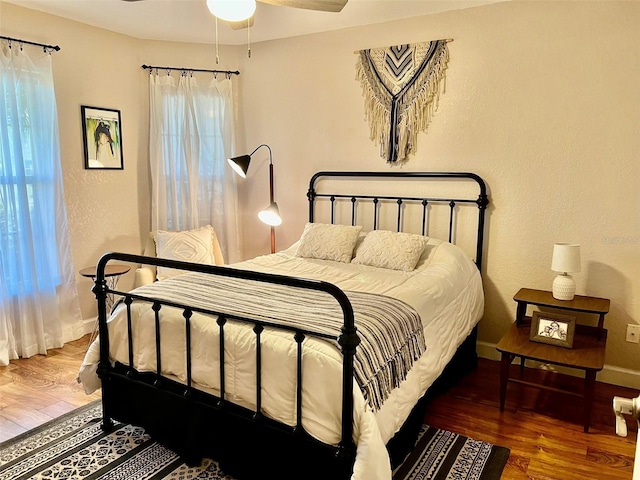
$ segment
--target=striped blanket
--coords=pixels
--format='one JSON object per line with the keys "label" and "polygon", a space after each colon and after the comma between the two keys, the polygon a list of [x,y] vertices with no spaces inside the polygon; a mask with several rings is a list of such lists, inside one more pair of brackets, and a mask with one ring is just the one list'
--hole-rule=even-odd
{"label": "striped blanket", "polygon": [[[228,278],[196,273],[188,273],[138,288],[133,293],[146,297],[214,311],[232,316],[263,320],[330,335],[337,340],[343,326],[343,313],[335,299],[326,293],[241,279]],[[364,398],[374,410],[378,410],[394,388],[404,380],[414,361],[418,359],[426,349],[421,320],[417,312],[410,306],[400,300],[385,296],[358,292],[345,292],[353,307],[356,327],[361,340],[354,359],[354,378],[362,390]]]}

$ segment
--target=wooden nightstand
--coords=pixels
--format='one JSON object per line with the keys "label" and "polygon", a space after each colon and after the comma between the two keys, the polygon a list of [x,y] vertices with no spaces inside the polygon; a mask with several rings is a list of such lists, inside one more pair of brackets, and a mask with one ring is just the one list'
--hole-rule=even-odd
{"label": "wooden nightstand", "polygon": [[[502,338],[496,347],[501,354],[500,395],[500,411],[504,410],[508,382],[518,383],[552,391],[566,393],[583,398],[584,418],[584,431],[588,433],[596,377],[596,373],[603,369],[607,336],[607,331],[604,327],[604,317],[609,312],[610,303],[608,299],[576,295],[572,301],[556,300],[549,291],[545,291],[523,288],[513,297],[517,304],[516,320],[508,331]],[[569,349],[551,345],[529,341],[531,318],[526,316],[526,312],[528,304],[576,312],[598,315],[598,326],[576,325],[573,348]],[[517,356],[521,359],[520,367],[523,371],[525,359],[582,370],[585,372],[584,390],[581,394],[509,377],[510,365]]]}

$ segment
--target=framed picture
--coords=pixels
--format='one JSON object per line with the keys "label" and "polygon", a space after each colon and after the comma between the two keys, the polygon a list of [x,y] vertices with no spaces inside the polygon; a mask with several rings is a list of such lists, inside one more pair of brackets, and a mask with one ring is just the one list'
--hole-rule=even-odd
{"label": "framed picture", "polygon": [[572,348],[574,337],[576,321],[576,317],[544,312],[534,311],[532,317],[530,336],[530,340],[534,341],[568,348]]}
{"label": "framed picture", "polygon": [[81,106],[85,169],[123,169],[122,136],[120,111],[111,109],[86,106]]}

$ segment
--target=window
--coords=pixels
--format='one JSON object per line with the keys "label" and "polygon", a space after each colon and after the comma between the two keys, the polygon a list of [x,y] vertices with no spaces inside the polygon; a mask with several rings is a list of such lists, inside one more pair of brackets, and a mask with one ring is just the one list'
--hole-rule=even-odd
{"label": "window", "polygon": [[150,77],[150,98],[151,108],[150,131],[150,155],[153,187],[152,212],[152,229],[183,230],[209,225],[214,227],[224,253],[237,250],[235,178],[226,160],[231,156],[234,126],[231,81],[228,77],[222,80],[196,79],[188,75],[183,75],[178,79],[165,75],[152,75]]}
{"label": "window", "polygon": [[83,333],[70,248],[63,191],[59,148],[57,116],[50,55],[36,49],[33,57],[21,48],[0,44],[0,365],[7,365],[10,359],[47,353],[47,349],[60,347],[66,342],[80,337]]}
{"label": "window", "polygon": [[12,296],[30,294],[39,288],[53,288],[61,282],[58,270],[58,252],[55,244],[56,227],[54,162],[59,161],[57,152],[58,146],[57,139],[52,142],[52,125],[46,126],[45,122],[32,119],[44,110],[38,103],[52,93],[48,85],[41,81],[37,73],[31,72],[35,80],[22,72],[11,85],[4,85],[0,113],[4,129],[0,138],[1,157],[0,174],[0,266],[7,294]]}

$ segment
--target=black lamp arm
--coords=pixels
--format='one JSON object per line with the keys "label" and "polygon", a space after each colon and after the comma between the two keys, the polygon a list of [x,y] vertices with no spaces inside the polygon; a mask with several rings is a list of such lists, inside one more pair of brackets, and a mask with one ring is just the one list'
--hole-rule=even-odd
{"label": "black lamp arm", "polygon": [[[266,144],[261,144],[252,151],[249,155],[251,158],[260,147],[266,147],[269,151],[269,188],[270,206],[274,204],[274,180],[272,154],[271,148]],[[272,225],[270,229],[271,235],[271,253],[275,253],[275,229]]]}
{"label": "black lamp arm", "polygon": [[269,151],[270,163],[271,166],[272,162],[272,152],[270,147],[266,144],[261,144],[252,151],[249,155],[251,158],[255,152],[262,147],[266,147]]}
{"label": "black lamp arm", "polygon": [[266,144],[261,144],[252,151],[249,155],[249,157],[252,157],[256,151],[262,147],[266,147],[269,151],[269,180],[270,200],[270,204],[274,204],[273,181],[273,171],[272,152],[270,147]]}

